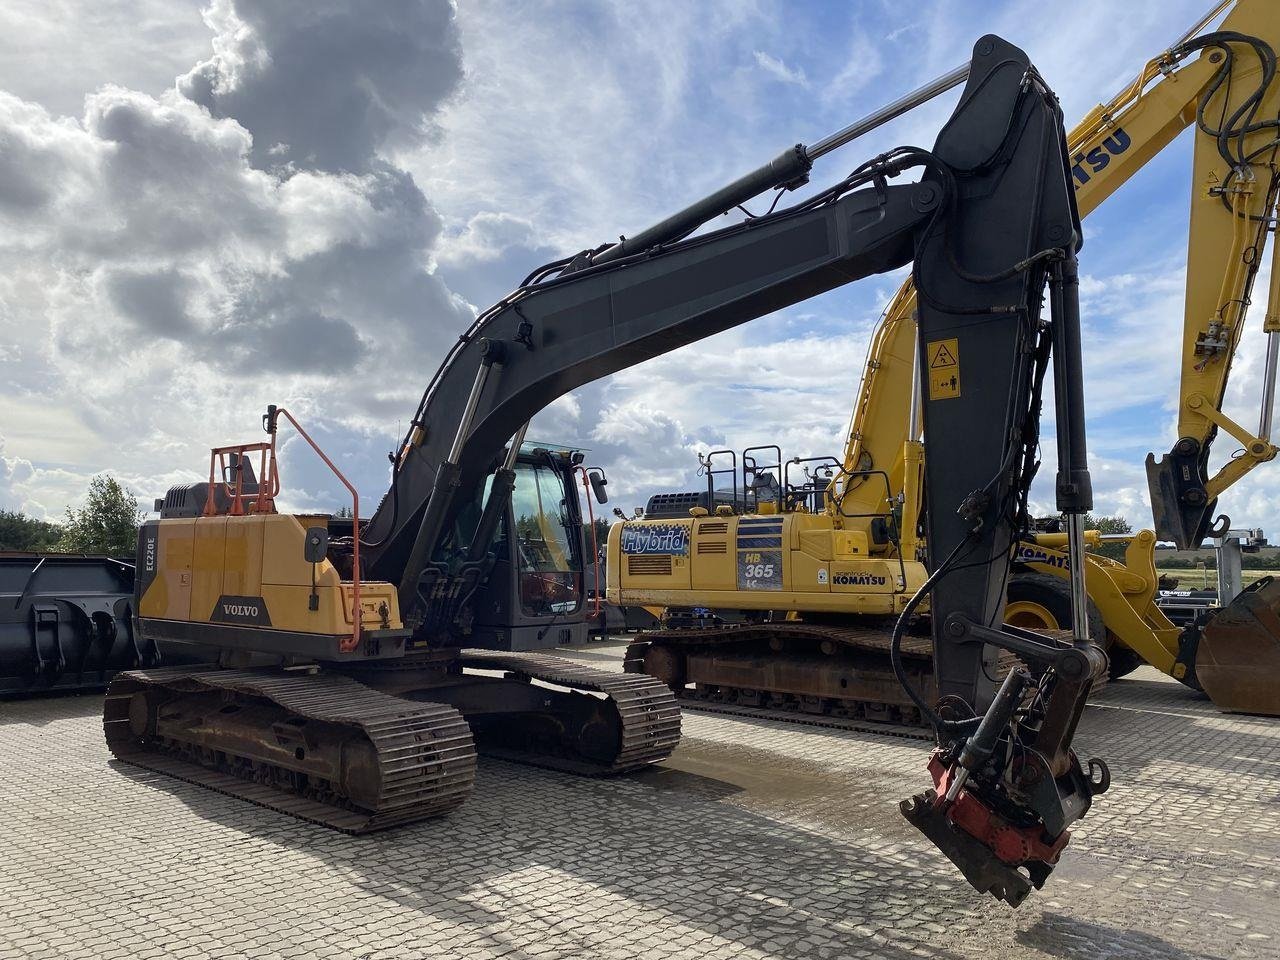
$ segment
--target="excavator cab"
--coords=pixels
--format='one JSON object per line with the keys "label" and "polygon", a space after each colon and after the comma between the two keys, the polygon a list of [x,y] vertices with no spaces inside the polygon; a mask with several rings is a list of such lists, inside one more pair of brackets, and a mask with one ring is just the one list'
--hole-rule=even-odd
{"label": "excavator cab", "polygon": [[477,613],[469,643],[487,649],[519,651],[585,642],[588,628],[584,602],[584,556],[583,521],[573,473],[578,451],[526,444],[515,465],[515,477],[509,507],[502,517],[493,546],[495,562],[479,593],[475,606]]}

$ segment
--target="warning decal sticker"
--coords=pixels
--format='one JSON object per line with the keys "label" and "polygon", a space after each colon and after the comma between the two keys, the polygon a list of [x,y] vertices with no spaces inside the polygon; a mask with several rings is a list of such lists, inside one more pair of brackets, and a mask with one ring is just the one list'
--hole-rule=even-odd
{"label": "warning decal sticker", "polygon": [[929,383],[928,400],[934,400],[956,398],[960,396],[960,376],[958,342],[956,338],[928,342],[927,349]]}

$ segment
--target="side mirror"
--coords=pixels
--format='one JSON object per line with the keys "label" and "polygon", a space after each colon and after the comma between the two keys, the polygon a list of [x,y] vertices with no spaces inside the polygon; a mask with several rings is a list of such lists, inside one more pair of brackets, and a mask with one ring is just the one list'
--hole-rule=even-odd
{"label": "side mirror", "polygon": [[608,482],[602,471],[596,471],[594,470],[587,473],[588,480],[597,503],[603,505],[608,502],[608,494],[606,488]]}
{"label": "side mirror", "polygon": [[305,535],[304,552],[304,559],[310,563],[317,563],[326,559],[329,545],[329,533],[327,527],[316,526],[308,528]]}

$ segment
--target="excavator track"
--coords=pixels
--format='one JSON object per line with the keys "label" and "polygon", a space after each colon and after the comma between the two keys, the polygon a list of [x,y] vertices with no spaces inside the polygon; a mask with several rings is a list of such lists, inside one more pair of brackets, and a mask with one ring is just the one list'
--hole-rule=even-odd
{"label": "excavator track", "polygon": [[[626,673],[647,674],[668,684],[688,709],[908,736],[925,729],[925,721],[895,678],[890,660],[891,630],[887,628],[837,626],[788,621],[783,623],[737,624],[703,628],[678,628],[642,633],[629,646],[623,661]],[[929,702],[936,698],[930,636],[910,633],[902,638],[901,651],[905,669],[916,688]],[[1012,654],[1002,653],[998,673],[1002,675],[1019,661]]]}
{"label": "excavator track", "polygon": [[[447,814],[470,796],[475,776],[476,751],[469,725],[455,709],[443,704],[412,702],[381,693],[345,676],[265,670],[171,668],[119,673],[108,687],[104,707],[104,732],[115,758],[347,833],[365,833]],[[219,726],[225,720],[234,723],[245,717],[237,728]]]}
{"label": "excavator track", "polygon": [[564,658],[524,652],[500,652],[466,648],[461,652],[459,662],[464,667],[481,670],[500,670],[523,682],[537,681],[574,690],[602,693],[615,708],[620,725],[612,758],[567,756],[552,752],[533,752],[481,743],[482,753],[584,775],[610,775],[638,769],[667,758],[679,743],[681,731],[680,707],[671,689],[665,684],[650,677],[605,671],[580,665]]}

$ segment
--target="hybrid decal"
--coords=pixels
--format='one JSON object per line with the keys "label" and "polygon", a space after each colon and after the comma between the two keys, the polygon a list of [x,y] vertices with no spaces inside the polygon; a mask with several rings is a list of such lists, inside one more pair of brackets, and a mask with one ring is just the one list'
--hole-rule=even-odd
{"label": "hybrid decal", "polygon": [[1092,175],[1100,172],[1108,166],[1112,158],[1121,155],[1130,148],[1132,141],[1128,134],[1121,128],[1117,127],[1111,134],[1104,138],[1100,145],[1089,150],[1076,153],[1072,158],[1072,173],[1076,183],[1076,189],[1092,180]]}
{"label": "hybrid decal", "polygon": [[689,551],[689,529],[686,525],[670,523],[639,526],[625,525],[622,530],[620,545],[622,554],[635,555],[656,554],[686,556]]}
{"label": "hybrid decal", "polygon": [[223,595],[219,597],[209,621],[243,625],[272,626],[265,600],[261,597]]}

